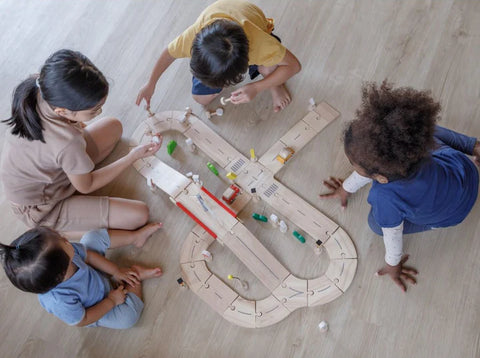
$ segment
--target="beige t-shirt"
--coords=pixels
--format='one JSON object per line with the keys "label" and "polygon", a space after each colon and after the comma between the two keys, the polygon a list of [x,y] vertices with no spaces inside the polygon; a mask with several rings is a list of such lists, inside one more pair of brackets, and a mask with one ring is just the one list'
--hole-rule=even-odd
{"label": "beige t-shirt", "polygon": [[266,18],[262,10],[253,4],[242,0],[220,0],[207,7],[200,15],[194,24],[188,28],[168,45],[168,50],[170,55],[175,58],[180,58],[191,57],[191,49],[193,41],[197,33],[206,26],[219,19],[225,19],[233,21],[242,26],[249,41],[249,65],[257,65],[272,66],[278,64],[285,57],[286,49],[277,39],[270,35],[273,29],[273,20]]}
{"label": "beige t-shirt", "polygon": [[59,117],[43,99],[38,95],[37,112],[42,120],[44,143],[39,140],[30,141],[7,132],[1,160],[0,175],[4,188],[6,198],[15,204],[24,205],[41,205],[65,199],[70,196],[76,191],[67,177],[67,173],[77,175],[89,173],[94,169],[94,164],[86,151],[86,142],[83,136],[83,130],[78,123],[72,123]]}

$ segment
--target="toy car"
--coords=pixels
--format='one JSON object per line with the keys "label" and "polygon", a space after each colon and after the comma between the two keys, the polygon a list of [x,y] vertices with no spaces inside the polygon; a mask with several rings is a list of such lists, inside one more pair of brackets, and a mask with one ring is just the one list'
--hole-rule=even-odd
{"label": "toy car", "polygon": [[228,189],[223,193],[222,198],[226,203],[231,204],[233,203],[240,191],[240,189],[237,185],[233,184],[232,183]]}

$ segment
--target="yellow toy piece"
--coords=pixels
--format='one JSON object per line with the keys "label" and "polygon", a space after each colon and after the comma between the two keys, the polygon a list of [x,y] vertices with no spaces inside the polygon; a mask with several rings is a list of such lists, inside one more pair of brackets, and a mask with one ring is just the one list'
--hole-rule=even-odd
{"label": "yellow toy piece", "polygon": [[283,164],[285,164],[292,156],[295,152],[294,151],[291,147],[286,147],[282,149],[278,155],[277,154],[276,160]]}

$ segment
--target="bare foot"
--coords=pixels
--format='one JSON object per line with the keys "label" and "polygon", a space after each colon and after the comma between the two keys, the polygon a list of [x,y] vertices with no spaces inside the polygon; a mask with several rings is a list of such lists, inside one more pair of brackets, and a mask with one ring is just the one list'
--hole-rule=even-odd
{"label": "bare foot", "polygon": [[161,276],[163,273],[160,267],[152,268],[148,268],[138,265],[132,265],[131,268],[136,271],[139,277],[140,281],[144,281],[144,280],[152,278]]}
{"label": "bare foot", "polygon": [[134,234],[136,237],[133,242],[134,245],[139,248],[143,246],[148,238],[155,232],[160,229],[163,225],[162,223],[150,223],[137,230],[136,230]]}
{"label": "bare foot", "polygon": [[270,88],[270,90],[272,97],[274,112],[278,112],[284,109],[291,101],[291,97],[289,93],[284,84]]}

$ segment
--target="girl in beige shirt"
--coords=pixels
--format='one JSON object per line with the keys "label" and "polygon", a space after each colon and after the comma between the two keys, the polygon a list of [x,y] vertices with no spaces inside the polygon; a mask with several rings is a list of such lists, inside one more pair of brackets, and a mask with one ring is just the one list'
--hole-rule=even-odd
{"label": "girl in beige shirt", "polygon": [[17,216],[30,227],[41,225],[64,231],[80,231],[101,228],[111,228],[131,230],[139,228],[147,222],[149,214],[147,205],[140,201],[117,198],[81,195],[91,193],[109,183],[136,160],[152,155],[159,149],[161,144],[152,143],[136,147],[125,156],[103,168],[95,170],[95,166],[109,155],[122,135],[122,124],[117,118],[103,118],[85,126],[85,123],[100,115],[108,94],[109,86],[104,76],[89,59],[79,52],[64,49],[56,52],[50,56],[42,67],[39,75],[30,76],[15,89],[11,117],[4,121],[10,128],[6,135],[0,170],[0,177],[3,183],[5,194]]}

